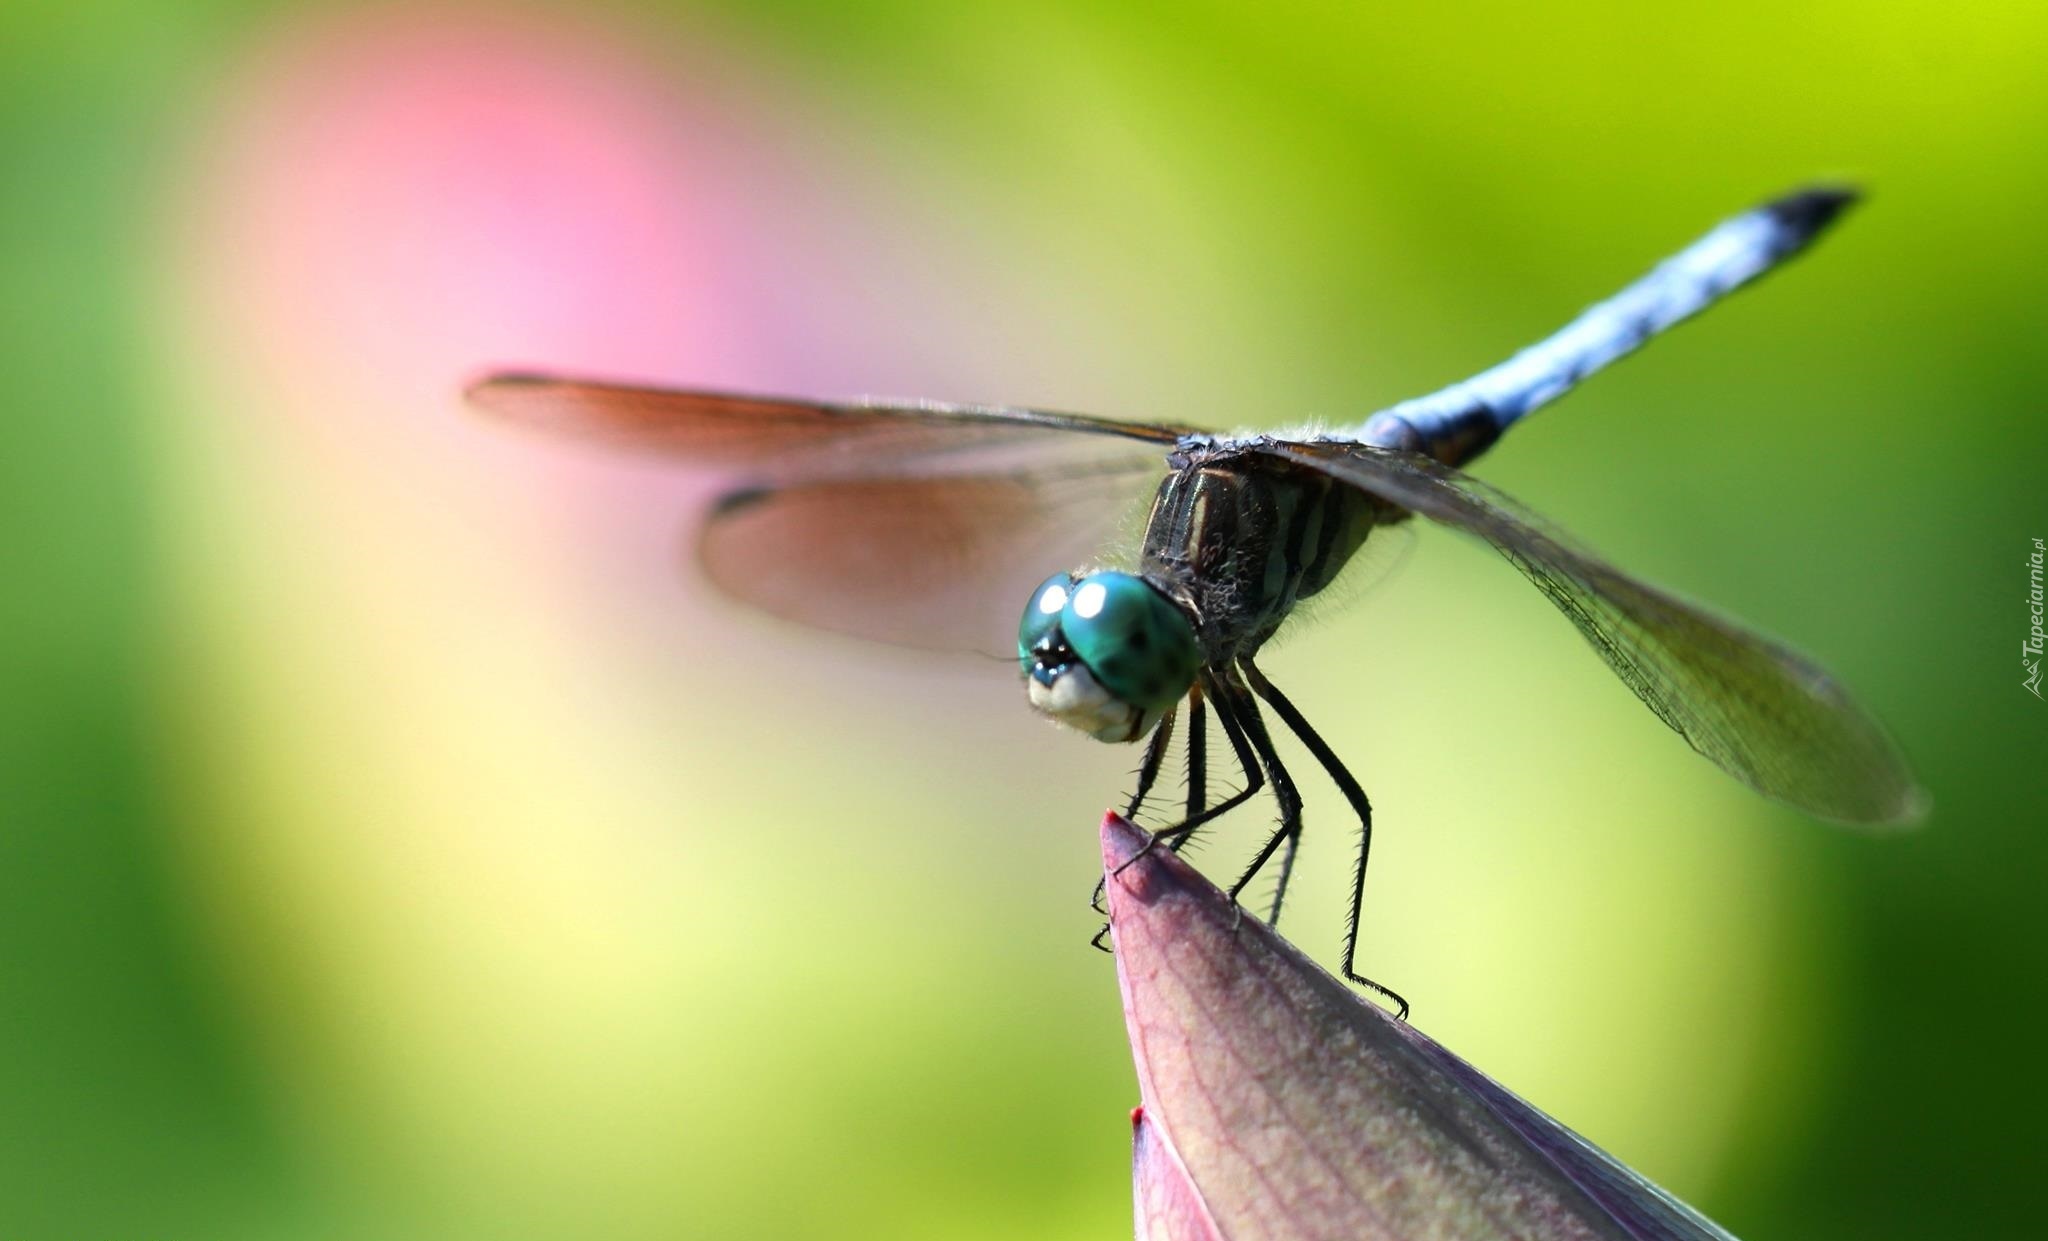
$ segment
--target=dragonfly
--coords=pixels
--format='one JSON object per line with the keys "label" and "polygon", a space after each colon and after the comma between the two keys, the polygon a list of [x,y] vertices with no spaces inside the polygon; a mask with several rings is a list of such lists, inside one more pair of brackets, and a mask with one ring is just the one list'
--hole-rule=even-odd
{"label": "dragonfly", "polygon": [[[698,558],[717,587],[770,613],[836,632],[932,650],[1011,649],[1032,708],[1105,743],[1146,742],[1125,816],[1135,818],[1151,797],[1178,723],[1184,727],[1185,796],[1155,840],[1177,849],[1201,828],[1270,787],[1276,822],[1228,892],[1233,900],[1278,856],[1270,919],[1277,922],[1303,829],[1303,799],[1278,749],[1267,712],[1298,739],[1346,799],[1360,831],[1342,951],[1344,974],[1406,1015],[1407,1001],[1357,970],[1358,938],[1373,827],[1371,800],[1332,748],[1259,666],[1259,654],[1301,605],[1330,588],[1373,536],[1420,517],[1489,543],[1559,608],[1616,676],[1693,749],[1754,790],[1825,821],[1871,825],[1911,822],[1926,800],[1887,732],[1825,670],[1794,650],[1616,568],[1525,506],[1462,470],[1523,418],[1614,361],[1805,250],[1857,197],[1851,189],[1813,186],[1733,216],[1542,341],[1455,385],[1378,410],[1355,425],[1231,433],[1015,407],[872,399],[842,402],[655,387],[530,372],[493,373],[468,387],[471,405],[509,422],[587,437],[720,473],[729,483],[699,527]],[[1242,777],[1232,792],[1210,796],[1208,739],[1212,713]],[[1105,553],[1124,525],[1139,529],[1134,556]]]}

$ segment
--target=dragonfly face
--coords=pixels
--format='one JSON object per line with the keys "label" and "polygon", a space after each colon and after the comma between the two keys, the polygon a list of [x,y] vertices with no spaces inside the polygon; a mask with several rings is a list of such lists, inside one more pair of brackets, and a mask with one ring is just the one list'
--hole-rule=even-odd
{"label": "dragonfly face", "polygon": [[1321,471],[1227,448],[1193,445],[1176,452],[1151,504],[1143,543],[1141,576],[1113,572],[1055,575],[1035,592],[1020,623],[1018,653],[1034,708],[1101,741],[1129,743],[1147,734],[1190,689],[1203,666],[1224,667],[1255,654],[1297,605],[1334,581],[1376,524],[1406,516]]}
{"label": "dragonfly face", "polygon": [[[1035,590],[1016,629],[1016,656],[1036,708],[1105,742],[1150,738],[1127,815],[1136,816],[1158,773],[1178,716],[1187,722],[1186,818],[1156,835],[1171,845],[1265,787],[1280,805],[1280,824],[1230,891],[1233,897],[1277,854],[1276,919],[1301,828],[1301,801],[1264,721],[1267,710],[1298,737],[1352,805],[1363,830],[1345,949],[1346,976],[1374,987],[1353,968],[1372,809],[1361,787],[1254,659],[1296,605],[1328,587],[1376,528],[1417,515],[1488,542],[1553,601],[1615,674],[1693,748],[1751,787],[1823,819],[1874,825],[1914,820],[1926,802],[1889,737],[1823,669],[1791,650],[1618,570],[1506,496],[1459,470],[1525,416],[1594,372],[1801,251],[1854,197],[1822,188],[1790,195],[1730,219],[1552,336],[1465,381],[1385,409],[1354,426],[1293,434],[1212,435],[1194,428],[1004,407],[765,398],[514,374],[489,377],[469,390],[473,403],[509,420],[607,439],[726,473],[734,485],[701,526],[700,561],[718,586],[775,614],[850,634],[924,648],[993,650],[1006,643],[1006,601],[1048,562],[1075,564],[1145,487],[1153,490],[1136,572],[1059,573]],[[1208,800],[1206,726],[1212,712],[1245,779],[1237,793]]]}
{"label": "dragonfly face", "polygon": [[1034,594],[1019,625],[1018,654],[1032,706],[1053,718],[1105,742],[1133,742],[1149,734],[1192,687],[1202,659],[1193,624],[1181,607],[1145,578],[1118,572],[1100,572],[1082,576],[1063,574],[1048,579]]}

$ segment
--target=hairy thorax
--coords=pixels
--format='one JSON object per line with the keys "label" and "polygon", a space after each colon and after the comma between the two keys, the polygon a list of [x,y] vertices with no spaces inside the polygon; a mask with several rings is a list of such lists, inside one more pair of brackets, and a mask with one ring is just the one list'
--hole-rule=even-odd
{"label": "hairy thorax", "polygon": [[1144,537],[1141,572],[1191,611],[1203,648],[1212,659],[1234,660],[1256,652],[1297,604],[1330,585],[1375,527],[1406,514],[1319,471],[1254,453],[1195,445],[1174,455],[1172,472],[1160,483]]}

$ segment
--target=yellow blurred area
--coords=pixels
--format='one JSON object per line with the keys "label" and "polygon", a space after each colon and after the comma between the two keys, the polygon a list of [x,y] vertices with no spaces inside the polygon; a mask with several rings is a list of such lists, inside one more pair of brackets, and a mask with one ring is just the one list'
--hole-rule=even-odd
{"label": "yellow blurred area", "polygon": [[[1364,780],[1378,813],[1361,962],[1409,998],[1429,1034],[1746,1237],[2020,1236],[2031,1217],[2010,1103],[2044,1102],[2025,1039],[2038,960],[2044,713],[2012,676],[2028,539],[2048,533],[2037,480],[2043,11],[1733,7],[1690,16],[1609,6],[1399,14],[1361,8],[859,6],[161,8],[119,1],[62,24],[11,14],[2,227],[16,412],[0,435],[0,485],[31,559],[8,638],[0,781],[12,806],[20,1019],[0,1031],[15,1107],[0,1101],[0,1236],[1099,1237],[1128,1229],[1128,1067],[1110,961],[1088,950],[1096,823],[1138,757],[1045,727],[1002,662],[933,658],[811,633],[720,601],[687,565],[688,532],[714,481],[490,426],[459,407],[462,382],[501,364],[776,392],[984,399],[1225,427],[1349,419],[1497,360],[1733,211],[1810,178],[1850,175],[1875,192],[1814,254],[1514,432],[1477,471],[1633,568],[1813,651],[1891,723],[1936,798],[1926,832],[1886,839],[1835,832],[1755,799],[1663,730],[1510,565],[1435,529],[1390,579],[1290,638],[1268,669]],[[1352,841],[1337,791],[1315,777],[1286,931],[1326,963],[1336,960]],[[1194,856],[1227,879],[1265,821],[1244,811]]]}

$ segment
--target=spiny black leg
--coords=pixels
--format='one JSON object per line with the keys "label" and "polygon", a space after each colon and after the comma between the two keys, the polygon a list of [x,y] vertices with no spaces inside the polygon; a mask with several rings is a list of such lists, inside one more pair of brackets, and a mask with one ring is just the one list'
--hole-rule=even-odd
{"label": "spiny black leg", "polygon": [[1242,804],[1262,789],[1265,782],[1264,772],[1233,709],[1227,708],[1224,697],[1229,691],[1223,682],[1205,671],[1201,684],[1229,738],[1245,776],[1245,786],[1224,799],[1193,814],[1184,822],[1154,833],[1139,853],[1118,867],[1116,873],[1133,864],[1159,844],[1164,843],[1171,849],[1202,826]]}
{"label": "spiny black leg", "polygon": [[1301,835],[1298,822],[1297,827],[1281,844],[1276,881],[1268,923],[1269,926],[1276,925],[1289,885],[1293,868],[1296,859]]}
{"label": "spiny black leg", "polygon": [[[1188,817],[1184,822],[1154,834],[1137,856],[1141,857],[1162,840],[1170,850],[1178,852],[1198,828],[1250,798],[1262,787],[1262,775],[1241,732],[1221,708],[1217,711],[1247,779],[1245,788],[1213,806],[1202,806],[1206,796],[1206,721],[1203,688],[1199,682],[1189,694]],[[1099,913],[1106,913],[1105,900],[1107,876],[1097,881],[1091,906]],[[1104,942],[1111,928],[1106,923],[1091,940],[1091,945],[1104,952],[1110,951]]]}
{"label": "spiny black leg", "polygon": [[[1279,823],[1237,881],[1228,890],[1229,899],[1236,901],[1243,890],[1258,874],[1282,843],[1298,837],[1301,827],[1301,799],[1273,746],[1255,702],[1242,684],[1219,676],[1217,680],[1217,705],[1219,717],[1227,719],[1234,715],[1260,765],[1271,780],[1280,813]],[[1271,922],[1276,923],[1285,889],[1276,893]]]}
{"label": "spiny black leg", "polygon": [[1135,821],[1155,782],[1173,735],[1177,708],[1167,710],[1153,731],[1148,743],[1138,772],[1136,789],[1124,812],[1123,818]]}
{"label": "spiny black leg", "polygon": [[[1202,810],[1206,797],[1206,709],[1200,684],[1190,690],[1188,698],[1188,731],[1186,745],[1186,814],[1192,819]],[[1169,842],[1170,849],[1178,853],[1193,836],[1184,834]]]}
{"label": "spiny black leg", "polygon": [[[1124,819],[1134,822],[1157,777],[1170,744],[1175,722],[1176,709],[1169,709],[1154,730],[1137,774],[1137,787],[1123,814]],[[1106,879],[1098,877],[1091,896],[1090,906],[1097,914],[1105,914]]]}
{"label": "spiny black leg", "polygon": [[[1297,815],[1297,830],[1287,837],[1282,848],[1268,926],[1276,926],[1288,890],[1301,836]],[[1242,664],[1257,685],[1263,679],[1247,658]]]}
{"label": "spiny black leg", "polygon": [[1254,691],[1272,707],[1288,728],[1298,736],[1339,787],[1358,816],[1361,827],[1360,846],[1356,865],[1344,947],[1344,970],[1346,977],[1395,1003],[1397,1019],[1405,1019],[1410,1008],[1405,999],[1391,989],[1358,973],[1354,965],[1362,910],[1363,888],[1372,833],[1371,805],[1363,789],[1292,703],[1247,659],[1241,665]]}

